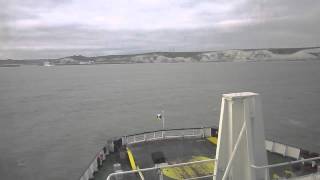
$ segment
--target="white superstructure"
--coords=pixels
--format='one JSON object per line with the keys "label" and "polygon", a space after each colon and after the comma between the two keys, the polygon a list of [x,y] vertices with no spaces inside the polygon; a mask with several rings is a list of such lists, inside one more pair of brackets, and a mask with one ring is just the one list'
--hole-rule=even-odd
{"label": "white superstructure", "polygon": [[249,92],[245,92],[239,93],[224,94],[222,99],[218,140],[216,155],[217,161],[215,167],[215,171],[216,179],[232,179],[255,180],[269,179],[268,176],[269,173],[262,170],[251,168],[251,164],[259,165],[259,166],[267,164],[267,158],[265,146],[264,126],[261,111],[261,104],[258,94]]}

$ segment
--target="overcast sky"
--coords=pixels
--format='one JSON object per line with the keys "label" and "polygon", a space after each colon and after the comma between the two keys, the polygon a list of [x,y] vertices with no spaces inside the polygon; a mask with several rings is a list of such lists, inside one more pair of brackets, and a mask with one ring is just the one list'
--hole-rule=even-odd
{"label": "overcast sky", "polygon": [[201,51],[240,48],[290,47],[320,46],[320,0],[314,0],[8,0],[0,0],[0,50],[0,59],[11,58],[15,59],[54,58],[78,54],[93,56],[113,54],[128,54],[155,51]]}

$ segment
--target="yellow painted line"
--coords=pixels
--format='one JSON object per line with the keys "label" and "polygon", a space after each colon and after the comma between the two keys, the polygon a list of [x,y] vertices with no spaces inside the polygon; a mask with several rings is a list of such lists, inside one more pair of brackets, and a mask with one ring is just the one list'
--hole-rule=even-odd
{"label": "yellow painted line", "polygon": [[[127,147],[127,152],[129,159],[132,170],[139,170],[139,167],[136,165],[132,151]],[[140,177],[141,180],[145,180],[144,176],[140,170],[138,173]]]}
{"label": "yellow painted line", "polygon": [[197,175],[195,171],[194,173],[194,170],[189,166],[182,166],[183,171],[186,173],[187,177],[196,177]]}
{"label": "yellow painted line", "polygon": [[136,164],[134,158],[134,157],[131,150],[127,147],[127,152],[130,163],[132,170],[137,170]]}
{"label": "yellow painted line", "polygon": [[169,168],[162,168],[162,171],[164,175],[172,179],[178,180],[183,179],[184,179],[183,174],[184,174],[181,168],[179,167],[173,167]]}
{"label": "yellow painted line", "polygon": [[284,172],[287,176],[292,177],[294,176],[294,173],[293,172],[289,170],[285,170]]}
{"label": "yellow painted line", "polygon": [[[213,163],[215,162],[204,162],[206,163],[192,164],[191,167],[197,171],[197,174],[203,175],[207,175],[211,173],[213,173],[215,164]],[[210,159],[208,157],[202,156],[195,156],[191,159],[192,163],[194,161],[198,161]]]}
{"label": "yellow painted line", "polygon": [[[170,167],[162,168],[161,170],[165,176],[166,176],[172,179],[177,180],[185,179],[190,178],[194,178],[200,175],[203,176],[208,175],[213,173],[214,169],[214,162],[206,162],[204,163],[194,164],[176,167]],[[203,160],[209,159],[208,157],[202,156],[193,156],[188,162],[198,161]]]}
{"label": "yellow painted line", "polygon": [[274,173],[273,175],[272,173],[272,180],[276,180],[280,179],[280,175],[279,177],[278,174]]}
{"label": "yellow painted line", "polygon": [[210,142],[216,145],[217,145],[217,139],[218,141],[217,137],[211,137],[207,138]]}

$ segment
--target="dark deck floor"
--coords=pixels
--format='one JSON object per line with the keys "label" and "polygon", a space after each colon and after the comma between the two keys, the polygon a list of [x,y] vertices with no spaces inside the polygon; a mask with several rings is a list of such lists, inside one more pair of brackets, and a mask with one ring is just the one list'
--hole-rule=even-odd
{"label": "dark deck floor", "polygon": [[[205,139],[184,139],[173,139],[153,141],[134,144],[128,146],[134,157],[136,165],[140,168],[154,167],[154,163],[152,157],[152,153],[157,152],[162,152],[167,163],[171,164],[194,161],[196,157],[201,158],[214,158],[216,149],[216,145]],[[106,180],[108,174],[113,173],[113,164],[120,163],[123,170],[132,170],[125,150],[122,150],[122,152],[118,152],[108,155],[103,165],[95,175],[95,180]],[[288,176],[292,172],[298,175],[309,173],[299,165],[295,166],[289,165],[287,166],[275,169],[270,169],[270,175],[271,179]],[[207,166],[191,166],[180,169],[171,169],[169,174],[184,174],[188,177],[192,176],[192,174],[203,175],[202,168],[205,171],[211,171],[213,166],[207,164]],[[284,157],[280,155],[268,152],[268,158],[269,164],[291,161],[294,159]],[[159,172],[155,171],[148,172],[142,172],[146,180],[159,179]],[[132,174],[123,176],[123,180],[129,179],[132,180],[138,180],[141,178],[136,174]],[[172,180],[173,179],[164,175],[164,179]],[[119,153],[123,153],[121,157]]]}
{"label": "dark deck floor", "polygon": [[[114,172],[114,170],[113,165],[116,163],[120,163],[123,171],[131,170],[130,164],[128,159],[127,158],[120,158],[120,152],[114,152],[116,153],[112,153],[107,156],[106,159],[103,164],[104,165],[99,168],[99,171],[94,174],[94,179],[97,180],[106,180],[107,176],[112,173]],[[124,179],[130,179],[134,180],[136,179],[136,175],[132,174],[130,175],[126,175]],[[123,152],[121,153],[125,153],[127,152]]]}
{"label": "dark deck floor", "polygon": [[152,141],[141,144],[134,144],[129,146],[135,157],[136,164],[141,168],[153,167],[154,165],[153,161],[150,155],[155,152],[163,152],[165,158],[167,163],[172,164],[186,162],[193,156],[205,156],[209,158],[214,158],[216,149],[214,145],[205,139],[171,139],[163,141]]}
{"label": "dark deck floor", "polygon": [[[216,148],[212,143],[205,139],[170,139],[165,141],[159,140],[161,141],[152,141],[141,144],[134,144],[129,147],[134,155],[136,164],[141,168],[153,167],[155,165],[152,159],[152,153],[157,152],[162,152],[164,156],[167,163],[172,164],[181,163],[191,161],[192,158],[202,156],[200,157],[214,158],[215,154]],[[158,175],[158,172],[154,171],[152,172],[144,172],[143,174],[146,179],[157,179]],[[188,174],[188,171],[182,168],[180,170],[187,171],[182,174]],[[193,172],[197,172],[194,169]],[[164,179],[167,179],[164,175]],[[178,169],[174,169],[177,171]]]}

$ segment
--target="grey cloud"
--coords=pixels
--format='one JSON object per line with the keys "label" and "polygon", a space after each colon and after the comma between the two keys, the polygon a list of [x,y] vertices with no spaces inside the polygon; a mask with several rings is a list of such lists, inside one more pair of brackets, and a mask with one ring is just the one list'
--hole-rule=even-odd
{"label": "grey cloud", "polygon": [[188,8],[196,8],[194,7],[198,6],[203,3],[214,3],[223,2],[223,0],[184,0],[179,3],[181,3],[181,7]]}
{"label": "grey cloud", "polygon": [[[215,12],[207,12],[199,11],[196,15],[202,21],[207,22],[208,26],[191,29],[182,29],[178,30],[172,29],[150,30],[122,30],[114,31],[106,29],[99,29],[95,27],[81,24],[72,24],[57,26],[45,24],[36,28],[28,28],[24,29],[14,28],[10,29],[4,25],[0,25],[0,59],[11,58],[23,59],[40,58],[54,58],[78,54],[89,56],[95,56],[113,54],[120,54],[135,53],[155,51],[203,51],[223,49],[248,48],[291,47],[316,46],[320,46],[320,24],[318,23],[320,15],[320,1],[307,0],[302,2],[297,0],[265,1],[247,0],[224,18],[225,14],[215,14]],[[219,21],[225,19],[229,20],[251,18],[256,20],[249,24],[242,24],[223,28],[214,26],[214,21]],[[52,0],[38,5],[39,8],[47,8],[50,6],[59,6],[71,1],[61,1],[57,2]],[[36,18],[36,14],[32,14],[27,10],[15,15],[11,15],[11,18]],[[197,7],[197,1],[187,1],[182,5],[188,8]],[[30,4],[34,4],[37,1],[30,1],[22,6],[26,9]],[[5,16],[0,14],[0,18],[5,21],[10,21],[11,19]]]}
{"label": "grey cloud", "polygon": [[22,0],[24,1],[18,0],[12,0],[5,2],[7,5],[11,7],[16,7],[14,6],[21,8],[25,7],[26,8],[53,8],[60,5],[65,5],[66,3],[70,3],[73,1],[71,0],[41,0],[43,1],[35,0]]}

